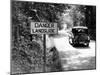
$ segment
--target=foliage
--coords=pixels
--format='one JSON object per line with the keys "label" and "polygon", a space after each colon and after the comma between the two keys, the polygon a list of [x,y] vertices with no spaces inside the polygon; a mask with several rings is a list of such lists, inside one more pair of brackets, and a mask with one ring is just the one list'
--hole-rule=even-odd
{"label": "foliage", "polygon": [[[24,73],[41,72],[43,72],[43,66],[44,62],[43,61],[44,57],[43,52],[44,51],[43,46],[43,35],[39,34],[33,34],[33,36],[30,32],[30,23],[31,21],[40,22],[57,22],[58,24],[58,28],[59,30],[62,29],[63,23],[67,23],[65,24],[68,25],[68,29],[69,28],[75,25],[82,25],[84,22],[85,16],[85,7],[83,6],[74,5],[64,4],[46,3],[34,2],[16,1],[12,1],[11,4],[11,12],[12,26],[11,24],[12,32],[12,39],[11,43],[12,47],[12,60],[12,73],[20,73],[18,72]],[[57,50],[53,48],[53,50],[52,52],[48,52],[51,50],[47,50],[47,62],[46,67],[50,69],[51,72],[52,68],[54,72],[55,71],[60,70],[56,68],[58,67],[61,68],[60,64],[58,55]],[[55,58],[55,62],[54,60]]]}
{"label": "foliage", "polygon": [[[43,36],[41,35],[36,34],[32,35],[30,32],[30,21],[38,21],[53,22],[57,22],[58,19],[56,14],[59,12],[60,13],[62,13],[64,9],[65,5],[59,4],[48,4],[42,3],[30,2],[12,1],[12,31],[12,60],[11,58],[12,62],[12,73],[26,73],[39,72],[43,72],[43,68],[44,64],[43,59],[44,55],[43,54]],[[56,62],[51,59],[55,57],[52,57],[53,56],[58,56],[52,53],[51,52],[51,57],[50,57],[48,57],[52,60],[47,62],[47,63],[51,62],[53,63]],[[51,69],[53,69],[50,66],[48,67]],[[56,52],[57,51],[53,52],[56,53]],[[58,57],[55,58],[58,59]]]}

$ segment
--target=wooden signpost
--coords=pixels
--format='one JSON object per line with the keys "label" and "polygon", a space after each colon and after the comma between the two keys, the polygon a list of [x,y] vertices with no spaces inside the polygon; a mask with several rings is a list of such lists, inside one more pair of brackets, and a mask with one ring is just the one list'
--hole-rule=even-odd
{"label": "wooden signpost", "polygon": [[57,24],[58,23],[46,22],[31,22],[31,27],[30,25],[31,29],[30,27],[31,31],[31,34],[43,34],[43,38],[44,42],[43,44],[44,48],[44,72],[46,72],[46,67],[45,69],[46,63],[46,34],[57,34],[58,33]]}

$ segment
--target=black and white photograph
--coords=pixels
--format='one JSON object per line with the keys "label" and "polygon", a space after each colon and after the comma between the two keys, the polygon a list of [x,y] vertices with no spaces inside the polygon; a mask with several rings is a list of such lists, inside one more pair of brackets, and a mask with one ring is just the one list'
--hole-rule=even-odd
{"label": "black and white photograph", "polygon": [[31,74],[38,73],[42,73],[61,72],[73,71],[88,70],[95,70],[96,68],[96,6],[94,5],[71,4],[67,3],[59,3],[45,2],[27,1],[11,0],[11,26],[10,24],[11,30],[11,38],[10,43],[11,41],[11,46],[10,61],[11,61],[10,65],[11,71],[10,70],[11,75]]}

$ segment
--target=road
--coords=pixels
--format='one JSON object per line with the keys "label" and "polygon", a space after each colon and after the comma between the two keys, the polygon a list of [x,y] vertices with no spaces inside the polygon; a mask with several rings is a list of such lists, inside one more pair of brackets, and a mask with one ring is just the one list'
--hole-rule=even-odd
{"label": "road", "polygon": [[59,53],[59,58],[60,56],[62,66],[64,70],[71,70],[86,69],[95,69],[95,41],[90,41],[89,47],[87,48],[84,47],[82,48],[83,47],[75,48],[69,44],[69,41],[67,37],[65,36],[60,35],[62,36],[58,37],[55,37],[53,40],[54,44],[57,49]]}

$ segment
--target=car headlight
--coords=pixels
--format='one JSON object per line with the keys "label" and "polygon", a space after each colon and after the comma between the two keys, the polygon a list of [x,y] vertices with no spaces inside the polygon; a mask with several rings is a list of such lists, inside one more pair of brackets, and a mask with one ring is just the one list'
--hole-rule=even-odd
{"label": "car headlight", "polygon": [[90,40],[90,37],[88,35],[88,40]]}

